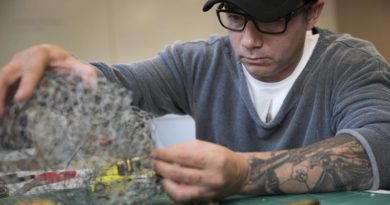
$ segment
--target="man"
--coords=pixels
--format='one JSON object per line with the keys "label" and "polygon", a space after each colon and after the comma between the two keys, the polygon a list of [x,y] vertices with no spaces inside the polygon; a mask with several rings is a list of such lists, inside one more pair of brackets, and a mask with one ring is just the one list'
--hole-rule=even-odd
{"label": "man", "polygon": [[205,41],[184,42],[171,45],[154,58],[126,65],[107,65],[103,63],[84,64],[59,47],[48,45],[36,46],[15,55],[11,62],[2,69],[0,75],[0,111],[4,111],[6,91],[16,80],[21,79],[19,87],[14,97],[18,101],[26,101],[32,94],[34,88],[46,69],[52,69],[80,75],[87,84],[93,85],[93,79],[100,74],[111,80],[118,81],[133,91],[134,104],[157,115],[171,113],[191,115],[195,119],[197,140],[163,149],[156,149],[153,153],[155,170],[162,176],[165,190],[177,202],[217,200],[235,194],[277,194],[390,188],[390,166],[386,158],[390,140],[390,66],[370,43],[344,35],[340,35],[315,27],[324,4],[323,0],[208,0],[204,6],[205,12],[218,3],[217,14],[221,24],[228,30],[228,36],[213,36]]}

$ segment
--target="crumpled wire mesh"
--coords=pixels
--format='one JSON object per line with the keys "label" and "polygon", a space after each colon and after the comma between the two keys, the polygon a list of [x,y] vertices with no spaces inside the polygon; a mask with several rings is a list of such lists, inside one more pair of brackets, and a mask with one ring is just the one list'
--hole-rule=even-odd
{"label": "crumpled wire mesh", "polygon": [[[126,160],[141,156],[141,177],[137,180],[127,180],[124,191],[105,196],[110,204],[142,204],[143,201],[156,195],[160,192],[160,185],[157,176],[149,173],[153,173],[150,162],[150,154],[154,144],[151,134],[151,115],[131,105],[131,95],[130,91],[101,77],[97,81],[97,89],[91,89],[86,87],[80,78],[73,76],[60,74],[53,72],[47,72],[41,81],[31,100],[24,103],[11,102],[7,108],[5,118],[0,125],[0,151],[7,153],[9,149],[19,149],[23,159],[21,163],[13,163],[12,159],[6,159],[5,155],[0,155],[0,174],[34,169],[39,170],[83,170],[83,176],[76,186],[88,190],[85,195],[60,200],[62,204],[71,204],[76,201],[80,204],[93,204],[96,195],[90,191],[96,179],[102,178],[102,170],[115,166],[118,160]],[[44,187],[37,193],[53,191],[48,185]],[[63,189],[69,189],[68,183],[63,182]],[[33,149],[33,153],[24,150]],[[15,194],[21,190],[16,188]]]}

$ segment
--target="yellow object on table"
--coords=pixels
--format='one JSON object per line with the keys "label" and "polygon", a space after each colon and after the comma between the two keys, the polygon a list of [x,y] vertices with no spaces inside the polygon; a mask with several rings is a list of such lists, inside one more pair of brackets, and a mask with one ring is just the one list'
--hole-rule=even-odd
{"label": "yellow object on table", "polygon": [[113,196],[117,196],[124,193],[128,187],[129,181],[148,179],[157,177],[156,173],[150,169],[146,169],[142,168],[141,164],[143,163],[141,157],[132,157],[134,158],[119,161],[114,165],[110,167],[102,169],[98,174],[91,182],[91,191],[101,197]]}
{"label": "yellow object on table", "polygon": [[21,201],[16,203],[15,205],[56,205],[56,203],[50,200],[46,199],[34,199],[31,201]]}

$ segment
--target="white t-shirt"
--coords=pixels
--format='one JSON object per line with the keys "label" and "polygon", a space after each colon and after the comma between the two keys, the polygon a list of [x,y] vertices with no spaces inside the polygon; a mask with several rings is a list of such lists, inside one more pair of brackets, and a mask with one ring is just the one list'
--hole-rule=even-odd
{"label": "white t-shirt", "polygon": [[299,63],[295,69],[292,74],[282,81],[270,83],[260,81],[254,78],[247,70],[243,64],[243,68],[247,83],[250,95],[253,103],[259,116],[262,121],[267,123],[271,121],[277,114],[280,109],[283,102],[295,81],[301,73],[306,65],[318,41],[319,34],[313,35],[311,30],[306,33],[306,38],[302,57]]}

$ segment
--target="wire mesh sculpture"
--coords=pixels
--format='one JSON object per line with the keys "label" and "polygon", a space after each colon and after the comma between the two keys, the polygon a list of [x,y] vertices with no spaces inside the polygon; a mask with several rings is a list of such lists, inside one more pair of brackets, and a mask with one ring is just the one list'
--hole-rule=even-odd
{"label": "wire mesh sculpture", "polygon": [[[79,77],[48,71],[40,82],[32,98],[24,103],[9,102],[4,119],[0,123],[0,156],[0,183],[4,189],[0,189],[0,195],[7,196],[14,196],[29,193],[33,188],[38,193],[52,193],[53,189],[58,190],[58,184],[61,184],[63,190],[79,188],[83,190],[83,194],[79,191],[77,197],[57,193],[55,199],[63,204],[71,204],[76,201],[80,204],[96,204],[99,197],[106,198],[108,203],[115,204],[141,204],[145,200],[157,195],[161,190],[158,178],[152,169],[150,155],[154,143],[151,133],[151,123],[152,115],[131,105],[131,95],[130,91],[101,77],[97,78],[97,88],[93,89],[87,87]],[[36,174],[21,187],[14,183],[1,182],[1,177],[19,172],[31,172],[33,169],[42,175],[48,172],[56,174],[55,183],[38,181]],[[58,180],[69,177],[69,173],[63,174],[67,170],[77,170],[78,179],[70,185],[67,180]],[[9,157],[11,150],[18,150],[18,158],[22,159],[22,163],[15,163],[15,160]],[[50,184],[55,184],[56,188],[51,187]]]}

